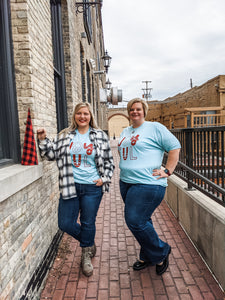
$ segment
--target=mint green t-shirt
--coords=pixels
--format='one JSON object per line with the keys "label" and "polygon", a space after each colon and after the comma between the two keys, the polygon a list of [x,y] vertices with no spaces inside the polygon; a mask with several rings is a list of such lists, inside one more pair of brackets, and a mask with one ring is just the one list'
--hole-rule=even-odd
{"label": "mint green t-shirt", "polygon": [[92,181],[99,179],[99,175],[95,164],[95,156],[96,152],[94,146],[91,142],[89,138],[89,130],[88,132],[84,134],[80,134],[78,130],[76,130],[76,134],[70,143],[70,152],[72,163],[72,165],[74,180],[76,183],[85,184],[97,184]]}
{"label": "mint green t-shirt", "polygon": [[168,152],[175,149],[181,148],[180,142],[178,140],[165,126],[157,122],[149,122],[145,121],[142,125],[137,128],[130,126],[124,129],[120,136],[120,139],[118,144],[118,148],[120,155],[120,179],[126,183],[139,184],[154,184],[163,186],[167,186],[167,178],[162,178],[157,181],[157,176],[153,176],[152,173],[153,169],[160,169],[165,151]]}

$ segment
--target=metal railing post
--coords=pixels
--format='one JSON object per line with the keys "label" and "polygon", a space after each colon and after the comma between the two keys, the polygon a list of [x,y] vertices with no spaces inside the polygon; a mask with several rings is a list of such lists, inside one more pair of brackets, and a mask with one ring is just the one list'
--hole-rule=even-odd
{"label": "metal railing post", "polygon": [[[185,140],[186,150],[185,148],[186,154],[186,165],[192,169],[193,169],[193,133],[192,135],[193,131],[194,130],[191,128],[185,129]],[[187,189],[190,190],[192,189],[192,181],[193,177],[191,173],[187,170],[187,173],[188,185]]]}

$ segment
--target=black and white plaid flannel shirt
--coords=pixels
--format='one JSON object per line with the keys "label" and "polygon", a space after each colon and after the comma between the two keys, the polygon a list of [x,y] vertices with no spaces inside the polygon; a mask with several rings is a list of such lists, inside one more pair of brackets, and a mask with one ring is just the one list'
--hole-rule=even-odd
{"label": "black and white plaid flannel shirt", "polygon": [[[54,140],[52,141],[46,137],[44,140],[38,141],[41,157],[45,157],[49,160],[56,160],[59,171],[59,188],[62,195],[63,199],[68,199],[76,197],[76,192],[74,178],[73,176],[72,163],[69,146],[71,141],[76,133],[75,131],[71,132],[64,131],[58,134]],[[99,175],[103,182],[103,192],[109,191],[109,184],[115,167],[113,162],[113,158],[110,147],[107,135],[103,131],[99,129],[90,128],[90,132],[89,136],[90,140],[93,144],[96,151],[95,159],[96,167],[98,171]]]}

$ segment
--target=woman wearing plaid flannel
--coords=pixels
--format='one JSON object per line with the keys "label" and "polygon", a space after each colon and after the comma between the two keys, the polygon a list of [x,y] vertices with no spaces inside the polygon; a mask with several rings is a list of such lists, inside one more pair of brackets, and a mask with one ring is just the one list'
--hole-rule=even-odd
{"label": "woman wearing plaid flannel", "polygon": [[[59,183],[60,195],[58,213],[58,220],[59,228],[79,241],[82,248],[82,254],[81,263],[83,273],[87,276],[93,275],[93,267],[90,259],[96,255],[96,248],[94,240],[96,230],[95,223],[96,217],[103,193],[109,190],[109,185],[113,174],[114,166],[113,159],[107,135],[101,130],[97,128],[89,103],[79,103],[75,108],[72,117],[72,123],[70,127],[65,129],[59,133],[52,142],[48,139],[44,128],[37,130],[37,134],[41,156],[45,157],[49,160],[56,160],[59,171]],[[80,224],[76,221],[80,212]]]}

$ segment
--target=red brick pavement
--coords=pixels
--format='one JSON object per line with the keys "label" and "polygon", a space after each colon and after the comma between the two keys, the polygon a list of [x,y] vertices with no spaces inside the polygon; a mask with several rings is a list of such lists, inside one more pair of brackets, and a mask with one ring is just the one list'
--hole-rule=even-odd
{"label": "red brick pavement", "polygon": [[189,240],[176,219],[164,201],[156,211],[153,216],[154,225],[160,237],[171,245],[172,249],[170,257],[170,264],[168,270],[161,276],[156,275],[155,271],[155,267],[149,267],[141,271],[133,271],[132,266],[138,256],[139,250],[139,246],[128,229],[125,223],[123,213],[123,203],[121,199],[118,185],[119,177],[118,162],[119,160],[117,150],[114,146],[116,142],[112,140],[112,148],[115,161],[116,167],[110,192],[105,194],[101,203],[96,222],[97,227],[96,234],[96,239],[97,251],[96,255],[92,260],[94,268],[94,274],[88,278],[82,274],[80,266],[81,249],[77,241],[65,233],[59,247],[58,254],[48,275],[46,283],[41,295],[41,300],[48,299],[55,300],[59,300],[63,299],[68,300],[92,300],[96,299],[101,300],[130,300],[159,300],[176,299],[187,300],[191,299],[198,300],[205,299],[210,300],[212,299],[221,300],[225,299],[224,294]]}

